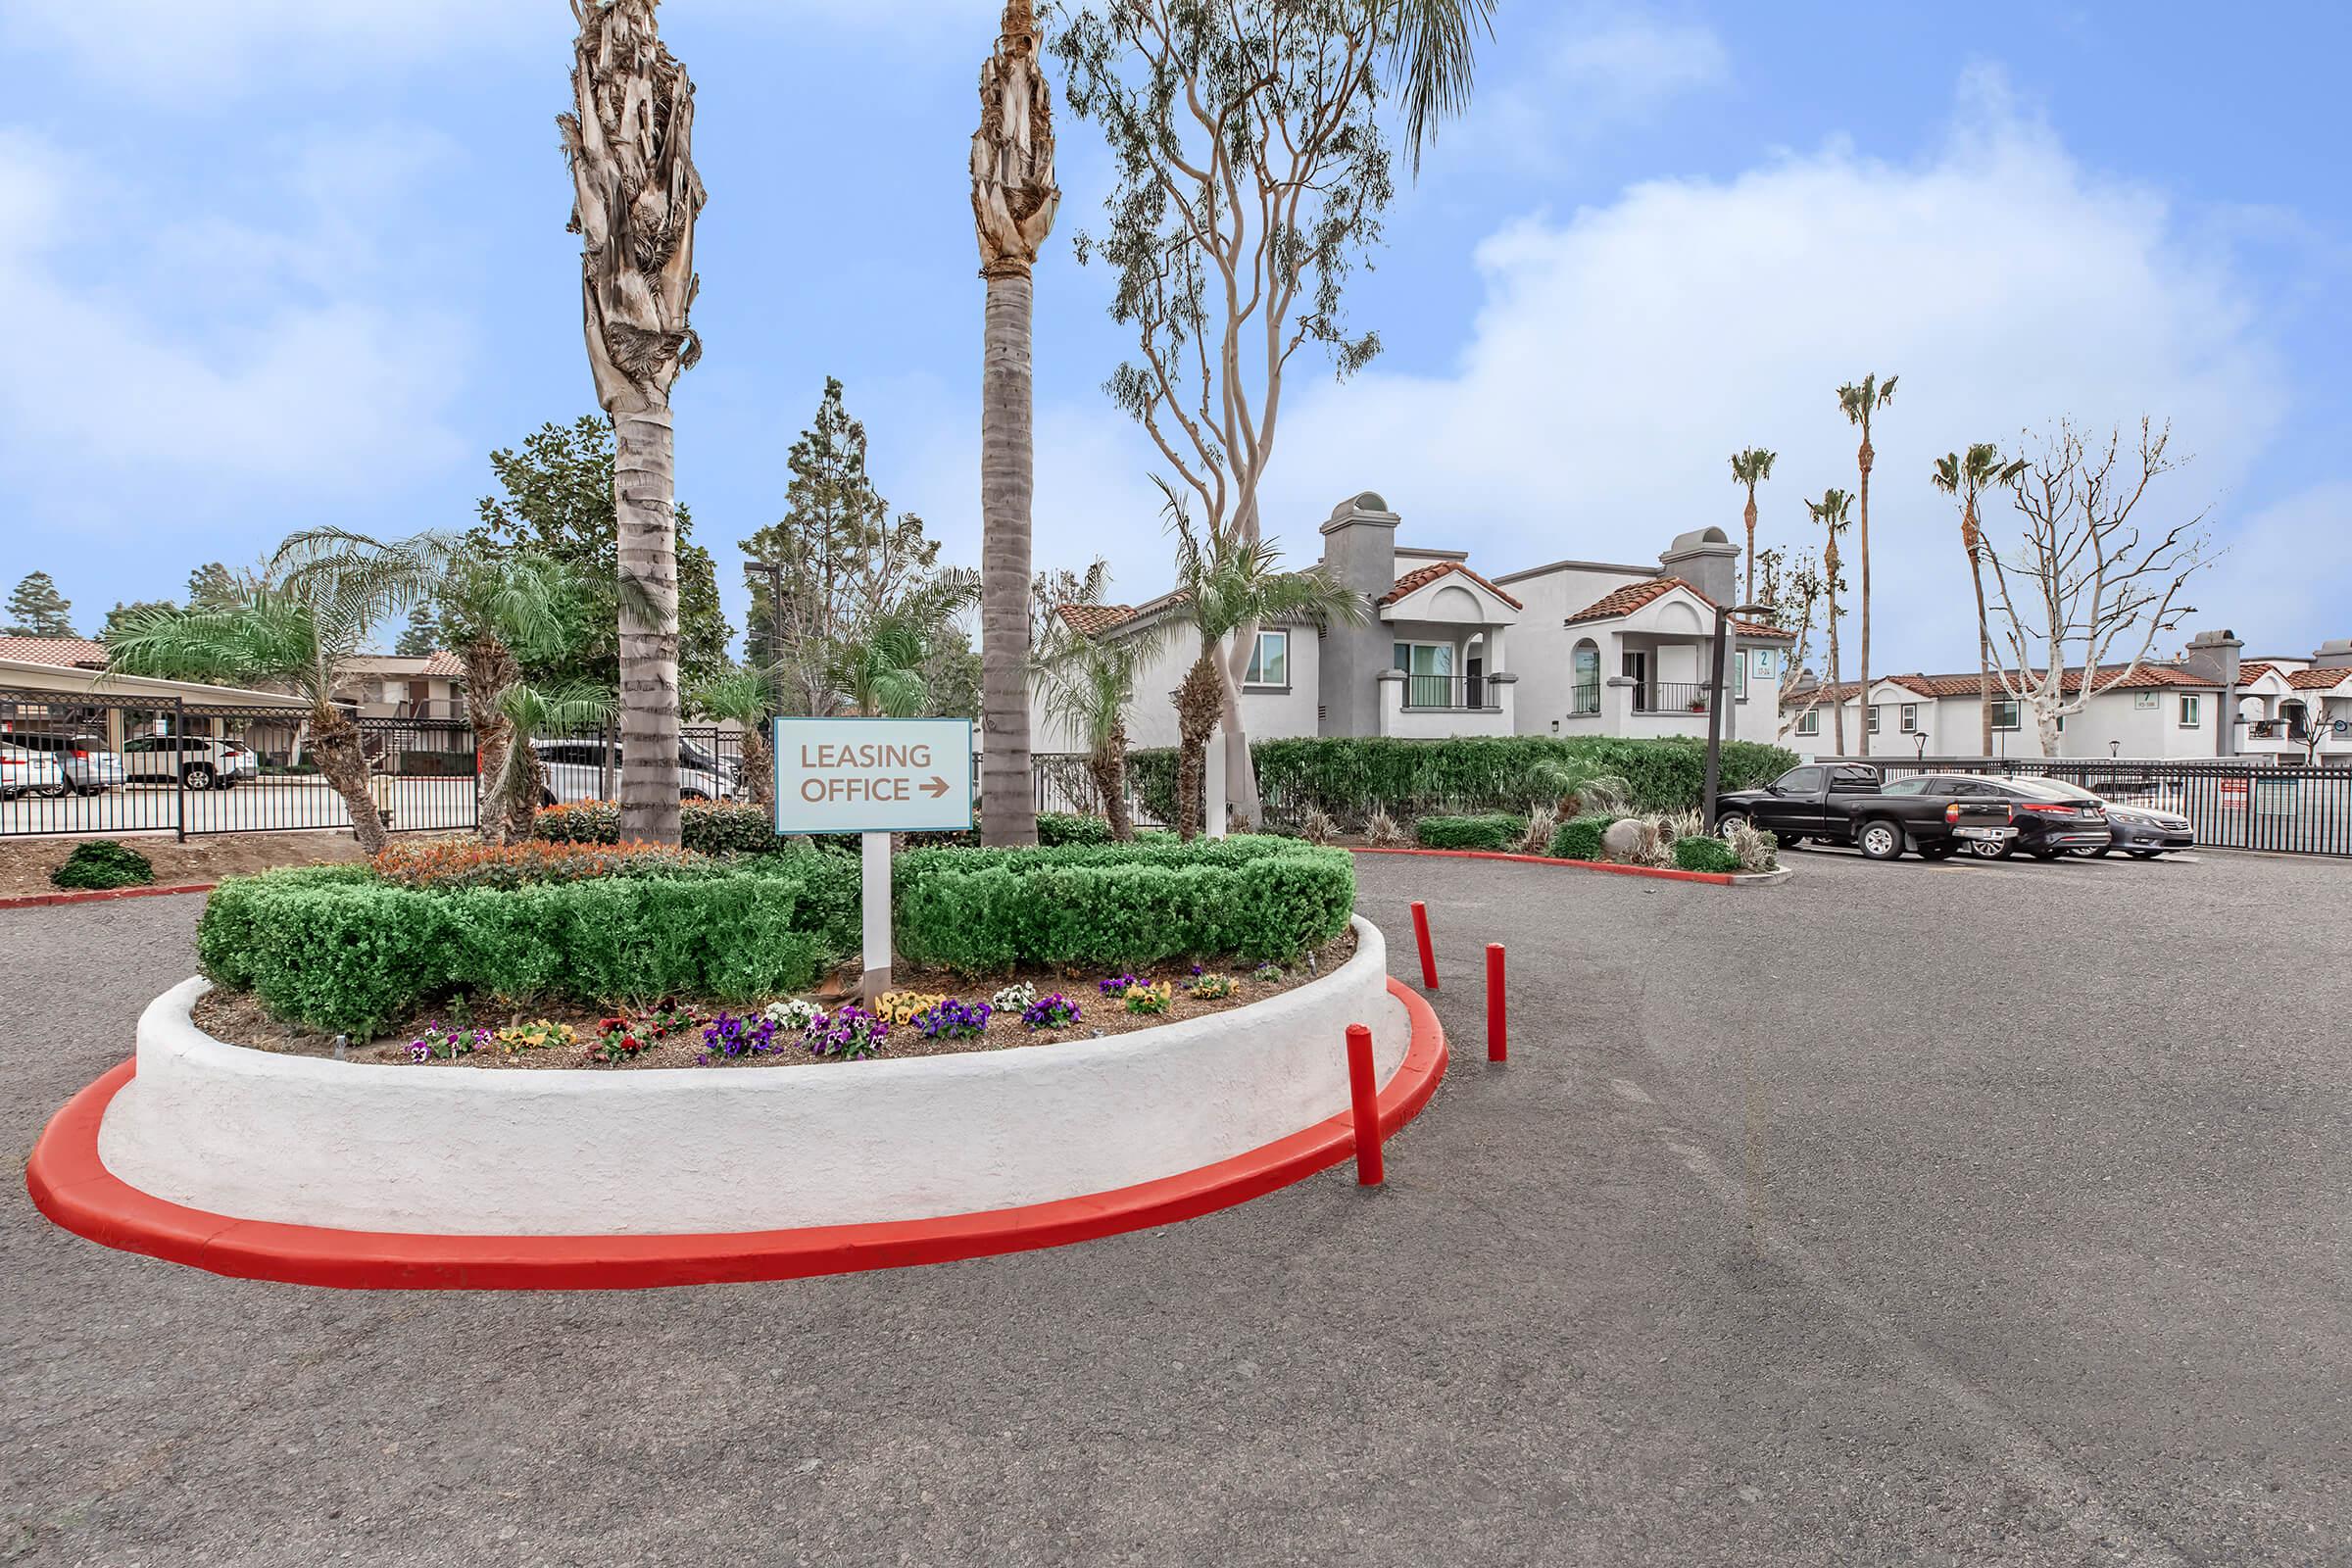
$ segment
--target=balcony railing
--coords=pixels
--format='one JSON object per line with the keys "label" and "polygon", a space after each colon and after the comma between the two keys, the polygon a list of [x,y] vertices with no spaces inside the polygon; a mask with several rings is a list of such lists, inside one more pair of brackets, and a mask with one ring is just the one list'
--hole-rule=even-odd
{"label": "balcony railing", "polygon": [[1663,713],[1705,713],[1709,707],[1711,687],[1704,683],[1654,682],[1647,686],[1635,685],[1631,692],[1633,711]]}
{"label": "balcony railing", "polygon": [[1602,688],[1599,680],[1577,681],[1572,688],[1572,704],[1570,711],[1572,715],[1596,715],[1602,711]]}
{"label": "balcony railing", "polygon": [[1403,708],[1408,710],[1484,710],[1498,707],[1484,676],[1466,676],[1408,674],[1404,678]]}

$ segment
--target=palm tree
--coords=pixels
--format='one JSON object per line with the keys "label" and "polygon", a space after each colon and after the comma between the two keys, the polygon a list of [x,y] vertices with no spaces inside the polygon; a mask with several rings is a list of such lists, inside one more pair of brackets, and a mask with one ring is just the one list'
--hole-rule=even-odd
{"label": "palm tree", "polygon": [[374,624],[404,612],[424,596],[424,586],[409,572],[406,561],[390,558],[377,561],[359,559],[298,570],[276,586],[254,586],[233,601],[186,608],[148,607],[125,613],[108,639],[109,668],[125,674],[233,684],[275,683],[291,687],[311,708],[308,726],[323,776],[346,804],[360,848],[372,855],[383,848],[389,836],[368,788],[369,771],[354,717],[335,702],[333,688],[338,668],[360,651]]}
{"label": "palm tree", "polygon": [[[1858,672],[1863,704],[1869,704],[1871,612],[1870,483],[1875,455],[1871,441],[1872,414],[1891,403],[1897,377],[1890,375],[1881,384],[1873,372],[1857,384],[1842,385],[1838,390],[1839,406],[1850,421],[1860,426],[1861,436],[1858,452],[1859,485],[1860,615]],[[1861,740],[1865,756],[1872,748],[1866,715]]]}
{"label": "palm tree", "polygon": [[1371,618],[1370,601],[1317,569],[1284,571],[1277,568],[1281,551],[1269,540],[1249,540],[1232,535],[1201,541],[1172,486],[1154,476],[1167,500],[1164,511],[1178,539],[1177,575],[1183,614],[1199,635],[1201,652],[1175,696],[1179,724],[1177,829],[1188,839],[1200,812],[1206,742],[1222,714],[1225,687],[1218,668],[1221,645],[1233,633],[1270,621],[1364,624]]}
{"label": "palm tree", "polygon": [[498,724],[511,738],[495,773],[486,773],[483,815],[520,826],[519,831],[527,836],[532,815],[549,797],[544,766],[532,742],[545,735],[604,725],[612,719],[614,704],[609,690],[579,682],[542,690],[519,678],[498,691],[493,704]]}
{"label": "palm tree", "polygon": [[852,715],[906,717],[922,714],[930,692],[924,670],[932,650],[928,625],[903,613],[878,616],[861,638],[838,645],[827,660],[825,676],[840,705]]}
{"label": "palm tree", "polygon": [[1962,540],[1971,569],[1980,633],[1980,673],[1981,756],[1992,755],[1991,645],[1983,577],[1984,542],[1978,515],[1979,497],[1985,488],[2011,486],[2025,473],[2026,460],[2003,461],[1995,443],[1975,443],[1962,454],[1949,454],[1936,461],[1932,479],[1937,489],[1960,498]]}
{"label": "palm tree", "polygon": [[1465,111],[1470,98],[1477,32],[1485,31],[1491,38],[1494,0],[1390,0],[1389,31],[1393,34],[1391,77],[1405,109],[1405,132],[1413,172],[1417,174],[1425,142],[1434,139],[1437,122]]}
{"label": "palm tree", "polygon": [[1755,602],[1756,546],[1755,542],[1758,514],[1756,491],[1759,484],[1769,479],[1778,454],[1755,446],[1731,456],[1731,466],[1735,482],[1745,486],[1746,496],[1743,516],[1746,538],[1747,570],[1743,599],[1750,604]]}
{"label": "palm tree", "polygon": [[1039,648],[1032,673],[1047,716],[1085,744],[1088,756],[1088,772],[1104,807],[1115,840],[1132,841],[1135,829],[1126,797],[1127,732],[1123,715],[1134,700],[1137,675],[1160,650],[1165,624],[1114,640],[1079,635],[1065,625],[1051,629]]}
{"label": "palm tree", "polygon": [[676,846],[680,834],[678,619],[671,385],[700,356],[701,346],[687,319],[699,283],[693,265],[694,224],[707,196],[691,158],[693,84],[658,37],[655,0],[571,0],[578,26],[573,74],[574,110],[558,118],[576,197],[568,228],[581,235],[584,336],[599,402],[613,423],[622,749],[621,814],[623,838]]}
{"label": "palm tree", "polygon": [[982,842],[997,847],[1037,843],[1030,756],[1028,598],[1031,583],[1034,461],[1032,425],[1032,269],[1053,222],[1059,193],[1054,181],[1051,93],[1041,63],[1043,36],[1031,0],[1005,0],[999,40],[980,76],[981,122],[970,148],[973,215],[986,289],[982,394]]}
{"label": "palm tree", "polygon": [[779,710],[776,680],[771,670],[738,668],[704,685],[691,696],[694,709],[712,720],[735,722],[741,726],[742,767],[752,802],[762,807],[772,806],[774,766],[768,741],[769,721]]}
{"label": "palm tree", "polygon": [[[1842,696],[1839,691],[1839,645],[1837,622],[1840,614],[1837,594],[1842,583],[1838,536],[1848,527],[1851,497],[1839,488],[1827,489],[1819,502],[1806,503],[1812,520],[1823,525],[1828,536],[1822,559],[1822,571],[1827,602],[1828,675],[1837,751],[1840,756],[1846,755]],[[1869,701],[1867,685],[1862,688],[1864,705]],[[1862,721],[1867,735],[1867,716]]]}

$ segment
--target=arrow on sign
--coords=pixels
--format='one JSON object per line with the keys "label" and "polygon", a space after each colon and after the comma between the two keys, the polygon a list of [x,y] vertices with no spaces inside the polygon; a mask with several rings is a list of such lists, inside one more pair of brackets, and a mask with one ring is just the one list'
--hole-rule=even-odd
{"label": "arrow on sign", "polygon": [[920,787],[925,794],[935,799],[944,795],[951,786],[945,778],[936,775]]}

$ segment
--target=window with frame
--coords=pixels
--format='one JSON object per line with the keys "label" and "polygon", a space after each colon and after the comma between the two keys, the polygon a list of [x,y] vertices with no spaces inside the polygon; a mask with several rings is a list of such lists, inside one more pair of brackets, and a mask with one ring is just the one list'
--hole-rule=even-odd
{"label": "window with frame", "polygon": [[2012,699],[1997,699],[1992,702],[1992,728],[1996,731],[2018,731],[2021,727],[2019,703]]}
{"label": "window with frame", "polygon": [[2194,694],[2183,694],[2180,696],[2178,722],[2180,727],[2194,728],[2201,724],[2201,697]]}
{"label": "window with frame", "polygon": [[1734,693],[1737,701],[1745,701],[1748,696],[1748,663],[1746,660],[1735,658],[1732,662],[1734,677]]}
{"label": "window with frame", "polygon": [[1256,635],[1244,679],[1245,686],[1284,688],[1289,686],[1288,655],[1290,633],[1286,630],[1260,630]]}
{"label": "window with frame", "polygon": [[1600,657],[1596,644],[1588,639],[1579,641],[1572,651],[1572,714],[1596,714],[1601,711]]}
{"label": "window with frame", "polygon": [[1881,705],[1871,704],[1867,710],[1867,730],[1869,734],[1876,735],[1881,731]]}
{"label": "window with frame", "polygon": [[1919,705],[1915,703],[1901,704],[1899,726],[1900,732],[1906,734],[1916,733],[1919,726]]}
{"label": "window with frame", "polygon": [[1817,736],[1820,731],[1820,713],[1818,708],[1806,710],[1798,715],[1793,732],[1801,736]]}

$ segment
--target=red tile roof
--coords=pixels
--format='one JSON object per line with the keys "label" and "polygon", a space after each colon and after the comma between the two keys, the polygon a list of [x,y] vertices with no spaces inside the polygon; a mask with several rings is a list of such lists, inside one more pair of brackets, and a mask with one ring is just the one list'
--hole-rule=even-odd
{"label": "red tile roof", "polygon": [[0,658],[65,667],[104,668],[108,662],[104,644],[77,637],[58,638],[0,636]]}
{"label": "red tile roof", "polygon": [[2240,665],[2239,678],[2241,684],[2250,684],[2266,675],[2277,671],[2277,666],[2267,662],[2249,662]]}
{"label": "red tile roof", "polygon": [[[1712,609],[1717,607],[1715,601],[1685,580],[1677,577],[1658,577],[1625,585],[1564,619],[1566,624],[1618,617],[1633,613],[1677,587],[1687,591]],[[1729,624],[1742,636],[1793,641],[1793,634],[1775,626],[1735,617]]]}
{"label": "red tile roof", "polygon": [[1064,604],[1057,608],[1057,613],[1076,634],[1091,638],[1133,617],[1137,611],[1127,605]]}
{"label": "red tile roof", "polygon": [[447,650],[435,650],[429,657],[419,672],[422,677],[462,678],[466,672],[464,662],[458,655]]}
{"label": "red tile roof", "polygon": [[2329,689],[2352,677],[2352,668],[2336,667],[2332,668],[2310,668],[2287,672],[2289,686],[2295,689]]}
{"label": "red tile roof", "polygon": [[[2095,680],[2094,692],[2174,688],[2202,691],[2219,689],[2216,682],[2174,665],[2150,663],[2141,665],[2127,678],[2121,678],[2123,665],[2102,665]],[[1894,684],[1927,697],[1975,697],[1980,691],[1980,674],[1975,672],[1886,675],[1874,677],[1873,684]],[[1841,702],[1855,698],[1859,683],[1845,680],[1834,688],[1835,700]],[[2071,694],[2081,689],[2082,671],[2071,667],[2062,680],[2062,691]],[[1813,701],[1814,687],[1792,688],[1788,695]],[[1993,680],[1993,701],[2006,701],[1997,670]],[[2043,672],[2034,670],[2032,677],[2037,681]]]}
{"label": "red tile roof", "polygon": [[1415,569],[1397,578],[1390,591],[1377,602],[1383,606],[1393,605],[1421,588],[1448,574],[1460,573],[1515,610],[1525,609],[1521,602],[1459,562],[1442,561]]}

